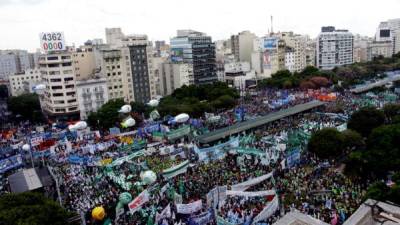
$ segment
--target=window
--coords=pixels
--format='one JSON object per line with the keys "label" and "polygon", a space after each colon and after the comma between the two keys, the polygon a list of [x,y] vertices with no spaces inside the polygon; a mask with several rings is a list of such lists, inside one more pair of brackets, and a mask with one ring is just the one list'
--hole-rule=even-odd
{"label": "window", "polygon": [[49,56],[48,55],[47,60],[58,60],[58,56]]}
{"label": "window", "polygon": [[60,79],[50,79],[51,82],[60,82],[62,80]]}
{"label": "window", "polygon": [[72,81],[74,79],[71,77],[66,77],[68,78],[64,78],[64,81]]}
{"label": "window", "polygon": [[63,96],[63,93],[53,93],[53,97],[59,97]]}
{"label": "window", "polygon": [[63,60],[67,59],[71,59],[71,56],[61,56],[62,61]]}
{"label": "window", "polygon": [[65,67],[71,66],[73,64],[70,62],[66,62],[68,63],[62,63],[62,66]]}
{"label": "window", "polygon": [[78,110],[77,109],[77,107],[72,107],[67,109],[70,111]]}
{"label": "window", "polygon": [[54,104],[63,104],[66,102],[63,100],[58,100],[54,101]]}
{"label": "window", "polygon": [[69,103],[77,102],[76,101],[76,99],[72,99],[70,100],[66,101]]}
{"label": "window", "polygon": [[67,96],[71,96],[75,95],[75,92],[67,92],[66,94]]}
{"label": "window", "polygon": [[62,86],[52,86],[52,88],[51,86],[52,90],[57,90],[62,89]]}
{"label": "window", "polygon": [[74,88],[74,87],[73,83],[72,85],[67,85],[64,87],[69,88]]}

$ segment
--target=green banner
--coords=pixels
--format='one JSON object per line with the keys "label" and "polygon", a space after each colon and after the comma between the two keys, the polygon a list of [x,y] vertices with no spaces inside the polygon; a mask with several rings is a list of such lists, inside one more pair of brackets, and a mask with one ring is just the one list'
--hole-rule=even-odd
{"label": "green banner", "polygon": [[190,127],[191,126],[188,125],[184,126],[180,128],[170,131],[167,135],[168,140],[173,140],[184,136],[189,134],[190,132]]}

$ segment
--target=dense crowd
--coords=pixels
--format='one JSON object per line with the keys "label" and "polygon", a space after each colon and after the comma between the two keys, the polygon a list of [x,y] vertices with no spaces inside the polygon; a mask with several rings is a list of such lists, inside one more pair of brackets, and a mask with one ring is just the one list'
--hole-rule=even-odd
{"label": "dense crowd", "polygon": [[[209,205],[208,193],[215,188],[225,186],[229,190],[236,185],[272,172],[272,177],[247,187],[245,191],[253,193],[274,189],[280,204],[271,215],[258,221],[258,224],[272,224],[287,212],[297,210],[332,224],[341,224],[361,203],[368,181],[361,183],[355,183],[344,176],[338,163],[334,161],[321,161],[306,151],[307,138],[314,131],[323,127],[337,127],[343,124],[350,113],[360,107],[360,101],[365,97],[355,96],[347,91],[336,95],[336,101],[327,103],[325,107],[302,113],[269,123],[260,128],[238,135],[239,144],[235,147],[228,145],[217,150],[223,153],[222,157],[213,158],[209,155],[207,160],[200,160],[195,148],[204,148],[191,135],[175,140],[169,140],[165,137],[156,143],[150,135],[143,136],[131,131],[122,135],[103,135],[92,132],[74,136],[63,129],[42,125],[44,132],[64,134],[62,140],[56,140],[64,146],[67,142],[71,147],[55,148],[50,154],[39,157],[36,163],[50,166],[59,182],[62,202],[65,208],[84,215],[87,224],[103,224],[91,218],[91,210],[97,206],[103,206],[107,217],[121,224],[157,224],[170,225],[180,223],[190,223],[191,218],[208,212],[213,206]],[[235,109],[217,113],[220,118],[215,122],[210,122],[207,117],[200,118],[202,126],[195,129],[212,130],[230,125],[240,121],[257,117],[315,99],[316,93],[298,90],[281,91],[273,89],[262,91],[248,99],[241,101],[240,107],[245,117],[238,117]],[[273,199],[275,195],[249,196],[234,196],[227,195],[225,200],[218,203],[212,213],[221,218],[228,223],[250,225],[253,221]],[[22,143],[27,143],[29,137],[36,135],[35,126],[28,123],[15,124],[12,138],[4,138],[0,145],[2,149],[16,145],[20,151]],[[125,213],[116,215],[121,193],[128,192],[134,198],[145,190],[149,191],[149,199],[138,210],[131,214],[127,205],[123,206]],[[202,207],[194,214],[186,214],[178,213],[177,204],[189,204],[202,200]],[[186,170],[170,178],[163,176],[163,172],[186,161],[190,161]],[[142,172],[149,170],[154,171],[157,176],[156,183],[143,183]],[[16,170],[14,169],[0,175],[0,193],[7,192],[7,175]],[[285,160],[294,149],[300,150],[302,157],[291,165]],[[158,216],[169,206],[171,212],[166,216]],[[148,147],[133,148],[138,143],[147,143]],[[143,154],[130,158],[131,153],[144,151]],[[129,158],[115,165],[108,165],[122,158]],[[70,162],[71,156],[86,161]],[[211,219],[202,224],[216,224],[216,219]],[[0,159],[7,158],[15,152],[8,154],[1,154]],[[252,150],[247,154],[236,149]],[[378,101],[385,101],[385,97],[377,96]],[[29,158],[27,152],[23,152],[25,159]],[[178,129],[180,125],[175,125],[172,129]],[[318,93],[327,92],[321,89]],[[53,193],[55,188],[49,188]]]}

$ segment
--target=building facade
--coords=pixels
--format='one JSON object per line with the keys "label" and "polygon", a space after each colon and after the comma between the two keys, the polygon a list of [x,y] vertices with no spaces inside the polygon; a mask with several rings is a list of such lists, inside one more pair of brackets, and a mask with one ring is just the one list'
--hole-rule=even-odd
{"label": "building facade", "polygon": [[254,34],[249,31],[243,31],[236,35],[232,35],[230,40],[232,52],[235,57],[236,60],[242,62],[247,62],[251,63],[251,56],[254,46],[253,47],[254,42],[254,38],[255,40],[257,38],[255,34]]}
{"label": "building facade", "polygon": [[317,67],[324,70],[329,70],[335,67],[340,66],[351,64],[353,63],[353,35],[347,30],[336,30],[335,27],[322,27],[321,32],[318,36],[317,53]]}
{"label": "building facade", "polygon": [[79,109],[76,90],[76,78],[73,65],[73,52],[68,51],[54,52],[43,55],[39,58],[40,74],[41,72],[43,83],[47,86],[41,99],[41,104],[43,112],[50,118],[57,118],[55,119],[63,118],[67,119],[71,118],[74,119],[79,118]]}
{"label": "building facade", "polygon": [[216,72],[216,62],[215,45],[212,41],[211,37],[204,34],[200,32],[189,30],[178,30],[178,35],[170,40],[171,50],[171,60],[174,62],[182,62],[194,65],[193,66],[194,80],[194,84],[201,84],[212,83],[218,80]]}
{"label": "building facade", "polygon": [[174,90],[183,86],[184,85],[188,86],[189,85],[193,85],[194,83],[193,65],[186,63],[180,63],[166,62],[161,65],[160,80],[160,85],[161,95],[164,96],[172,94]]}
{"label": "building facade", "polygon": [[92,79],[76,81],[76,87],[80,112],[80,120],[86,120],[91,112],[95,112],[104,104],[108,101],[108,92],[107,79],[105,78],[98,77]]}
{"label": "building facade", "polygon": [[21,73],[17,73],[9,76],[10,92],[12,96],[18,96],[25,93],[32,93],[33,91],[33,87],[41,82],[41,74],[39,69],[28,69]]}

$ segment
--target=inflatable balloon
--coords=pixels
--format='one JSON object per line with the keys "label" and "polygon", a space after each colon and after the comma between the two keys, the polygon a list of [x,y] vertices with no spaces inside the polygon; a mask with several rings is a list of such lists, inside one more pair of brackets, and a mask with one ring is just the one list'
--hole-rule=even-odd
{"label": "inflatable balloon", "polygon": [[123,113],[127,113],[131,112],[131,105],[123,105],[119,111],[117,112]]}
{"label": "inflatable balloon", "polygon": [[158,100],[154,99],[151,100],[146,104],[152,107],[154,107],[158,106],[159,102]]}
{"label": "inflatable balloon", "polygon": [[182,123],[186,122],[189,118],[189,115],[185,113],[184,113],[177,115],[174,119],[174,121],[177,123]]}
{"label": "inflatable balloon", "polygon": [[86,128],[87,128],[87,123],[84,121],[80,121],[72,125],[69,125],[68,128],[70,131],[82,130]]}
{"label": "inflatable balloon", "polygon": [[157,177],[155,173],[156,172],[150,171],[152,170],[148,170],[140,174],[143,184],[145,184],[146,185],[154,183],[156,181]]}
{"label": "inflatable balloon", "polygon": [[128,192],[124,192],[120,194],[119,198],[119,202],[120,202],[124,205],[125,205],[131,202],[132,200],[132,195]]}
{"label": "inflatable balloon", "polygon": [[133,118],[129,117],[128,118],[124,120],[121,124],[122,127],[125,128],[134,126],[136,122]]}
{"label": "inflatable balloon", "polygon": [[35,91],[43,90],[46,89],[46,85],[44,84],[39,84],[33,87],[34,92]]}
{"label": "inflatable balloon", "polygon": [[95,207],[92,211],[92,218],[99,221],[103,220],[105,216],[105,212],[104,208],[100,206],[101,207]]}
{"label": "inflatable balloon", "polygon": [[22,147],[23,150],[25,151],[29,151],[30,149],[30,145],[28,144],[24,144]]}

